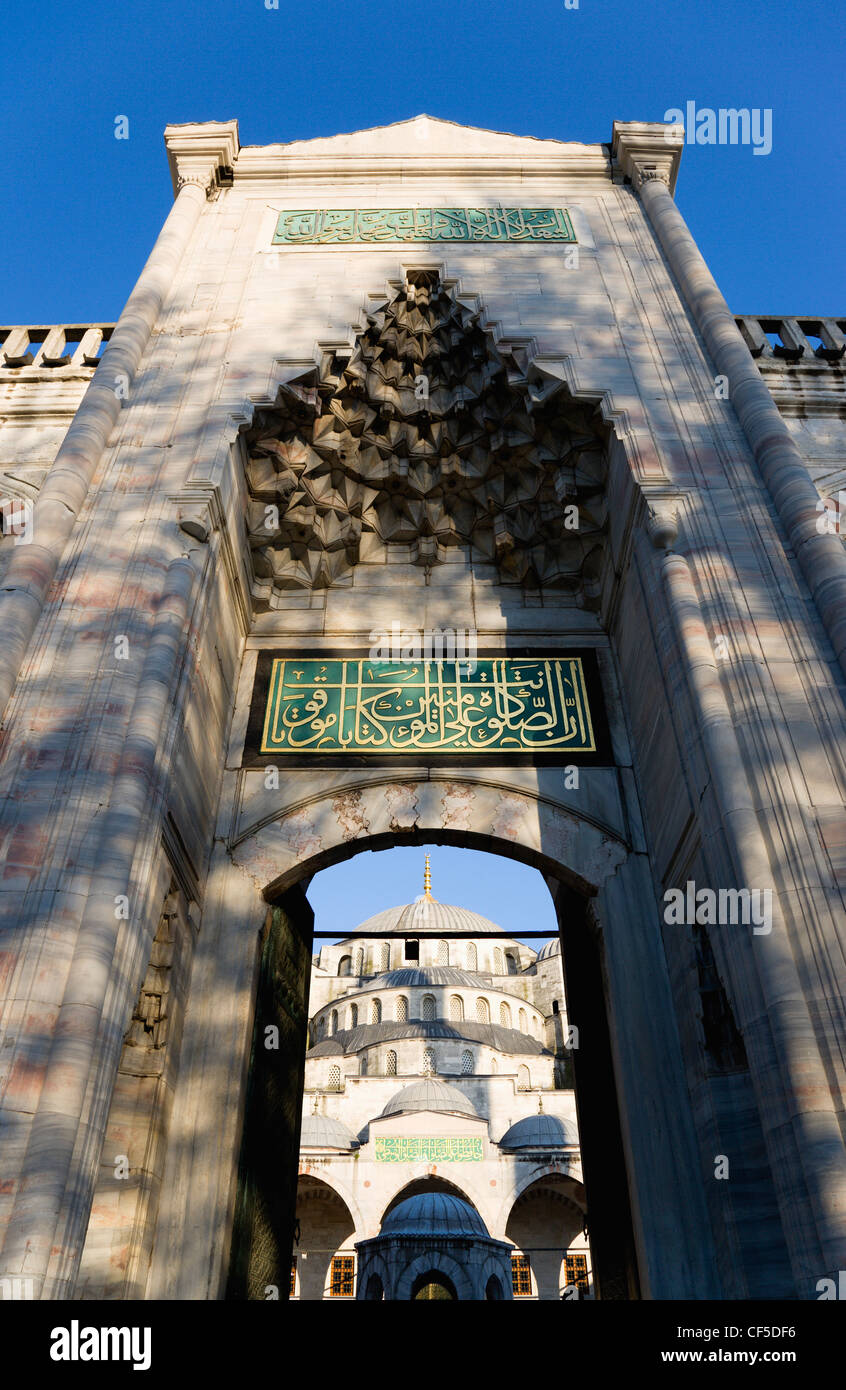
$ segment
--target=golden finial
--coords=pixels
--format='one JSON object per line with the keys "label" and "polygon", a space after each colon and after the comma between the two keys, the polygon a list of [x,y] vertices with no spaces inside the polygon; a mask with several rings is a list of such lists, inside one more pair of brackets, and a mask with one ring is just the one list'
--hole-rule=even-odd
{"label": "golden finial", "polygon": [[425,856],[424,879],[424,897],[428,899],[432,899],[431,888],[430,856],[428,854]]}
{"label": "golden finial", "polygon": [[543,1115],[543,1106],[542,1097],[543,1096],[539,1095],[538,1100],[538,1113]]}
{"label": "golden finial", "polygon": [[318,1097],[315,1093],[313,1104],[313,1112],[312,1110],[313,1115],[318,1115]]}

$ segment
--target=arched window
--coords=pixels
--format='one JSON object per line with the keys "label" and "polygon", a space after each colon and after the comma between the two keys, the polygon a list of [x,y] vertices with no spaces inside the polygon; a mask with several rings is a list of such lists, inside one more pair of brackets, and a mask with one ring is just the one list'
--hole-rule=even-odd
{"label": "arched window", "polygon": [[382,1014],[381,1002],[379,999],[375,999],[371,1002],[370,1011],[370,1024],[377,1024],[381,1022]]}
{"label": "arched window", "polygon": [[519,963],[517,957],[510,951],[506,953],[507,967],[507,974],[512,975],[517,974],[519,970]]}
{"label": "arched window", "polygon": [[502,948],[496,947],[494,951],[494,973],[501,975],[504,973],[504,964]]}
{"label": "arched window", "polygon": [[334,1035],[338,1030],[338,1010],[332,1009],[330,1017],[330,1034]]}
{"label": "arched window", "polygon": [[518,1091],[527,1091],[531,1089],[531,1078],[528,1066],[522,1065],[518,1068],[517,1085]]}
{"label": "arched window", "polygon": [[500,1005],[500,1024],[507,1028],[511,1028],[512,1024],[512,1017],[509,1005],[503,1001]]}
{"label": "arched window", "polygon": [[408,999],[404,996],[398,996],[396,1002],[396,1020],[403,1023],[408,1021]]}
{"label": "arched window", "polygon": [[316,1031],[318,1038],[324,1038],[326,1027],[326,1021],[325,1017],[320,1017],[317,1022]]}
{"label": "arched window", "polygon": [[552,1011],[553,1015],[558,1015],[560,1011],[559,1001],[557,999],[553,999],[552,1004]]}
{"label": "arched window", "polygon": [[527,1018],[525,1010],[521,1008],[518,1015],[519,1030],[524,1033],[527,1031]]}
{"label": "arched window", "polygon": [[530,1021],[532,1035],[537,1038],[539,1034],[539,1026],[537,1017],[532,1014]]}
{"label": "arched window", "polygon": [[363,949],[359,947],[355,950],[353,970],[353,974],[358,977],[362,976],[364,972],[364,954]]}
{"label": "arched window", "polygon": [[435,1055],[434,1051],[431,1047],[427,1047],[424,1051],[423,1066],[423,1075],[430,1076],[435,1074]]}
{"label": "arched window", "polygon": [[471,971],[476,971],[478,962],[477,959],[477,948],[474,942],[468,942],[466,950],[467,956],[467,968]]}
{"label": "arched window", "polygon": [[380,970],[383,972],[388,971],[390,967],[390,946],[388,943],[384,943],[381,947],[380,958]]}
{"label": "arched window", "polygon": [[447,941],[442,940],[438,942],[437,955],[437,961],[438,965],[449,965],[449,946]]}
{"label": "arched window", "polygon": [[395,1051],[391,1050],[387,1052],[386,1061],[386,1076],[397,1076],[397,1055]]}
{"label": "arched window", "polygon": [[328,1090],[340,1090],[341,1086],[341,1077],[340,1068],[337,1064],[330,1067],[328,1074]]}
{"label": "arched window", "polygon": [[345,955],[339,960],[338,971],[338,976],[349,976],[351,972],[352,961],[350,955]]}
{"label": "arched window", "polygon": [[492,1274],[487,1282],[485,1296],[485,1300],[502,1300],[504,1296],[502,1290],[502,1286],[497,1276]]}
{"label": "arched window", "polygon": [[370,1301],[380,1301],[384,1300],[384,1290],[382,1280],[378,1274],[374,1274],[369,1277],[365,1295],[365,1300]]}
{"label": "arched window", "polygon": [[454,995],[450,999],[449,1010],[450,1020],[454,1022],[462,1021],[464,1017],[464,1012],[463,1001],[460,996]]}
{"label": "arched window", "polygon": [[422,1000],[421,1011],[421,1017],[423,1021],[435,1021],[436,1016],[435,1007],[435,998],[431,995],[424,995]]}
{"label": "arched window", "polygon": [[483,997],[478,997],[476,1003],[476,1018],[479,1023],[490,1023],[490,1011],[487,999]]}
{"label": "arched window", "polygon": [[490,1070],[491,1074],[498,1074],[498,1061],[496,1057],[492,1057],[490,1063]]}
{"label": "arched window", "polygon": [[462,1053],[461,1062],[461,1075],[467,1075],[473,1074],[473,1055],[469,1050]]}
{"label": "arched window", "polygon": [[359,1071],[360,1076],[366,1076],[368,1073],[368,1068],[367,1055],[362,1053],[360,1060]]}
{"label": "arched window", "polygon": [[358,1007],[354,1002],[350,1007],[350,1016],[349,1020],[350,1028],[355,1028],[358,1023]]}

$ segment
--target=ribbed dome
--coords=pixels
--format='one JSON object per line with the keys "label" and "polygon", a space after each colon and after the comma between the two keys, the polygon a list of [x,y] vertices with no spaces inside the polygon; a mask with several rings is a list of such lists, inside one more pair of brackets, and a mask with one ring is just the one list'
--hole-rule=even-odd
{"label": "ribbed dome", "polygon": [[302,1148],[326,1148],[351,1150],[357,1145],[354,1137],[344,1124],[338,1120],[324,1115],[310,1115],[303,1116],[300,1143]]}
{"label": "ribbed dome", "polygon": [[385,1106],[382,1112],[382,1117],[401,1114],[427,1111],[464,1114],[476,1116],[477,1112],[471,1101],[457,1088],[432,1078],[428,1078],[408,1085],[394,1095]]}
{"label": "ribbed dome", "polygon": [[514,1148],[578,1146],[578,1134],[574,1125],[556,1116],[541,1114],[535,1114],[520,1120],[510,1127],[499,1141],[500,1147]]}
{"label": "ribbed dome", "polygon": [[555,938],[543,946],[538,954],[538,961],[544,960],[557,955],[561,955],[561,944],[559,938]]}
{"label": "ribbed dome", "polygon": [[369,990],[393,987],[407,987],[433,985],[459,985],[479,987],[479,979],[477,975],[457,968],[444,966],[400,969],[393,970],[377,976],[368,986]]}
{"label": "ribbed dome", "polygon": [[363,922],[347,939],[353,939],[358,932],[377,935],[394,933],[407,936],[414,936],[423,932],[446,935],[452,932],[475,934],[500,933],[502,928],[488,919],[466,908],[441,903],[432,898],[422,896],[414,902],[385,909]]}
{"label": "ribbed dome", "polygon": [[382,1225],[380,1234],[395,1236],[403,1235],[420,1236],[480,1236],[487,1239],[488,1233],[480,1215],[469,1203],[448,1193],[430,1192],[413,1196],[398,1204],[387,1216]]}

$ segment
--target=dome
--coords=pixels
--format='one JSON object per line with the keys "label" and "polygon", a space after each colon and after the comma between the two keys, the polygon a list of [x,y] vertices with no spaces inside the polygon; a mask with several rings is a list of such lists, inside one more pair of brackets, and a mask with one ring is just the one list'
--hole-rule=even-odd
{"label": "dome", "polygon": [[408,1235],[413,1236],[466,1236],[488,1238],[488,1232],[478,1212],[467,1202],[449,1193],[439,1192],[428,1192],[413,1196],[399,1203],[386,1217],[382,1224],[380,1234],[386,1236]]}
{"label": "dome", "polygon": [[457,968],[444,966],[443,967],[403,968],[390,971],[376,977],[369,983],[369,990],[375,991],[381,988],[448,985],[460,985],[479,988],[479,979],[477,975]]}
{"label": "dome", "polygon": [[351,1150],[357,1145],[352,1134],[343,1123],[338,1120],[319,1114],[311,1114],[303,1117],[300,1142],[301,1148],[326,1148]]}
{"label": "dome", "polygon": [[382,1117],[424,1111],[465,1114],[476,1117],[477,1112],[471,1101],[458,1089],[441,1081],[430,1078],[406,1086],[390,1099],[381,1113]]}
{"label": "dome", "polygon": [[511,1126],[499,1141],[500,1148],[545,1148],[578,1145],[578,1135],[575,1125],[556,1116],[544,1114],[535,1114],[520,1120]]}
{"label": "dome", "polygon": [[541,961],[561,954],[561,946],[560,939],[556,937],[543,946],[537,956],[537,960]]}
{"label": "dome", "polygon": [[358,932],[377,936],[394,934],[412,937],[422,933],[437,935],[447,935],[458,932],[474,935],[501,933],[502,928],[489,919],[466,908],[441,903],[430,897],[423,895],[414,902],[385,909],[364,921],[345,940],[352,940]]}

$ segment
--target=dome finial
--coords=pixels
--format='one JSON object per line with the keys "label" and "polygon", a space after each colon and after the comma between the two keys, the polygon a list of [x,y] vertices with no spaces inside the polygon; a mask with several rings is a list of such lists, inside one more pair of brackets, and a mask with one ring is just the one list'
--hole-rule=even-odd
{"label": "dome finial", "polygon": [[432,899],[431,886],[430,856],[427,853],[425,857],[424,878],[424,897],[428,899]]}
{"label": "dome finial", "polygon": [[543,1096],[539,1095],[538,1100],[538,1113],[543,1115],[543,1104],[542,1097]]}

